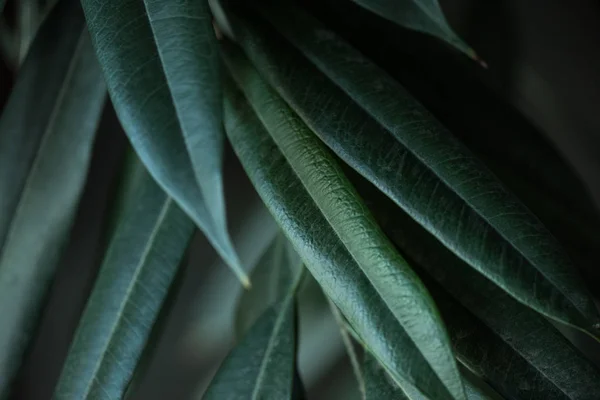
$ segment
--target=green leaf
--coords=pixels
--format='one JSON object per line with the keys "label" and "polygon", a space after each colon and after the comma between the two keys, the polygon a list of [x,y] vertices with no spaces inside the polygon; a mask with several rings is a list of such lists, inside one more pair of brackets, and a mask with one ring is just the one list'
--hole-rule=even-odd
{"label": "green leaf", "polygon": [[443,326],[434,305],[421,283],[383,235],[341,172],[334,159],[288,107],[261,80],[239,51],[227,45],[226,50],[227,64],[244,88],[261,118],[270,130],[272,138],[241,96],[230,87],[226,92],[225,111],[226,131],[238,156],[259,194],[314,277],[396,379],[404,385],[417,388],[432,399],[463,399],[462,386]]}
{"label": "green leaf", "polygon": [[132,154],[119,221],[102,264],[99,274],[74,338],[54,395],[54,399],[111,399],[122,398],[130,381],[188,244],[194,229],[194,223],[155,182],[142,165]]}
{"label": "green leaf", "polygon": [[77,0],[63,0],[56,6],[43,25],[20,72],[12,93],[0,118],[0,327],[0,399],[7,393],[9,383],[18,367],[33,330],[47,290],[69,232],[85,181],[97,124],[106,98],[106,91],[84,23],[83,14]]}
{"label": "green leaf", "polygon": [[221,101],[218,52],[207,1],[187,2],[136,0],[106,2],[93,0],[82,0],[88,24],[100,63],[103,69],[111,98],[121,122],[134,148],[149,171],[159,184],[195,222],[246,287],[250,283],[239,262],[226,228],[222,181],[223,136],[221,118]]}
{"label": "green leaf", "polygon": [[438,305],[451,335],[457,357],[471,369],[491,382],[497,391],[511,398],[560,399],[593,399],[600,391],[600,372],[559,332],[542,316],[517,301],[454,255],[374,187],[363,179],[358,177],[352,180],[371,208],[377,210],[376,214],[385,231],[407,256],[426,271],[437,283],[422,276]]}
{"label": "green leaf", "polygon": [[375,65],[313,19],[300,11],[289,8],[265,11],[273,25],[317,66],[318,70],[270,30],[256,24],[236,22],[236,37],[261,73],[307,124],[337,155],[373,183],[447,247],[478,271],[517,299],[549,317],[597,336],[600,318],[592,300],[568,257],[546,228],[477,160],[403,88]]}
{"label": "green leaf", "polygon": [[250,328],[269,306],[276,304],[284,299],[289,289],[289,284],[301,264],[300,258],[283,235],[279,233],[254,267],[250,276],[253,285],[249,290],[243,291],[238,302],[235,324],[237,333],[240,337]]}
{"label": "green leaf", "polygon": [[365,386],[365,400],[407,400],[409,399],[395,383],[375,358],[367,352],[365,352],[361,367],[361,371]]}
{"label": "green leaf", "polygon": [[[296,339],[294,297],[302,278],[302,270],[294,275],[288,274],[287,285],[280,286],[281,291],[285,288],[286,293],[277,305],[270,306],[255,323],[239,344],[235,347],[222,364],[203,397],[204,400],[241,399],[292,399],[296,377],[295,367]],[[293,272],[290,267],[289,272]]]}
{"label": "green leaf", "polygon": [[351,0],[372,12],[401,26],[438,37],[450,44],[460,51],[472,58],[478,60],[473,50],[464,42],[460,39],[447,22],[440,6],[438,0]]}

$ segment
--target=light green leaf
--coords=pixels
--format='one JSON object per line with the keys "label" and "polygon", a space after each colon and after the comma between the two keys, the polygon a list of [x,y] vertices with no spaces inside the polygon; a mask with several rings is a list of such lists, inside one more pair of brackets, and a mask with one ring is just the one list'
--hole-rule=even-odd
{"label": "light green leaf", "polygon": [[261,81],[256,72],[236,49],[226,46],[227,63],[251,100],[262,120],[269,128],[273,139],[243,99],[231,88],[226,92],[225,113],[226,130],[236,152],[259,194],[308,268],[327,294],[341,310],[371,349],[399,382],[406,386],[414,387],[436,400],[463,398],[462,386],[444,328],[424,287],[383,235],[339,169],[335,160],[286,105]]}
{"label": "light green leaf", "polygon": [[301,270],[294,275],[290,273],[285,286],[286,294],[277,304],[269,307],[255,323],[246,335],[227,357],[220,367],[203,397],[204,400],[281,399],[291,399],[294,391],[296,339],[294,297],[302,277]]}
{"label": "light green leaf", "polygon": [[317,66],[318,70],[272,31],[255,24],[237,22],[236,36],[257,68],[311,129],[342,159],[373,183],[448,248],[497,285],[523,303],[553,319],[571,325],[597,336],[600,318],[594,304],[571,261],[550,233],[494,176],[407,92],[384,72],[312,18],[298,10],[290,8],[267,12],[270,22]]}
{"label": "light green leaf", "polygon": [[194,223],[155,182],[132,153],[125,188],[125,195],[117,226],[102,264],[99,274],[74,338],[54,395],[54,399],[115,399],[122,398],[132,377],[150,333],[176,273],[194,229]]}
{"label": "light green leaf", "polygon": [[88,24],[100,63],[103,69],[111,98],[121,122],[134,148],[152,175],[160,185],[195,222],[246,287],[250,284],[239,262],[226,228],[221,169],[223,140],[221,117],[221,101],[218,52],[207,1],[165,1],[135,0],[113,1],[82,0]]}
{"label": "light green leaf", "polygon": [[106,91],[84,23],[84,18],[78,0],[62,0],[46,20],[35,40],[0,119],[0,327],[0,399],[7,393],[9,383],[18,367],[33,330],[48,286],[68,235],[85,181],[97,124],[106,98]]}
{"label": "light green leaf", "polygon": [[446,20],[443,12],[439,4],[438,0],[351,0],[372,12],[401,26],[432,35],[447,42],[463,53],[474,59],[479,60],[474,52],[452,29]]}
{"label": "light green leaf", "polygon": [[241,337],[269,307],[282,301],[289,290],[289,285],[301,264],[301,260],[283,234],[279,233],[252,270],[250,278],[254,285],[248,290],[243,291],[238,302],[235,324],[237,334]]}
{"label": "light green leaf", "polygon": [[559,332],[544,317],[517,301],[453,254],[368,182],[358,177],[352,181],[376,214],[385,231],[406,255],[434,279],[422,277],[438,304],[450,332],[457,357],[472,370],[493,384],[496,390],[510,398],[553,399],[593,399],[600,391],[600,372]]}

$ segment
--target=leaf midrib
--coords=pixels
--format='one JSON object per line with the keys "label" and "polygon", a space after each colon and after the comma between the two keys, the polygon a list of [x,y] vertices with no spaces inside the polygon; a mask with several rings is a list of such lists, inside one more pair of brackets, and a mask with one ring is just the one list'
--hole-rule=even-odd
{"label": "leaf midrib", "polygon": [[[138,282],[138,278],[145,266],[147,259],[168,212],[172,201],[171,197],[167,197],[164,202],[141,256],[125,293],[124,300],[119,307],[117,315],[116,321],[111,328],[108,338],[100,356],[94,367],[91,377],[93,378],[88,383],[84,392],[83,398],[87,399],[93,386],[94,380],[97,380],[97,374],[100,369],[107,354],[111,343],[118,327],[124,317],[124,311],[128,304],[134,288]],[[104,390],[102,385],[98,380],[98,385]]]}

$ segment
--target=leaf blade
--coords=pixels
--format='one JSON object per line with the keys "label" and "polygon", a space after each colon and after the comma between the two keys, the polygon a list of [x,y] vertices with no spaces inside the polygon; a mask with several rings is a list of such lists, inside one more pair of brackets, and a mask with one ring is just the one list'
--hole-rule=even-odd
{"label": "leaf blade", "polygon": [[125,188],[127,192],[117,227],[113,235],[99,274],[74,338],[54,395],[55,399],[110,399],[123,397],[152,328],[194,230],[193,222],[154,181],[139,161],[131,154],[129,177]]}
{"label": "leaf blade", "polygon": [[[237,38],[262,74],[295,109],[307,125],[340,157],[374,184],[450,249],[474,268],[525,304],[556,320],[579,328],[593,335],[597,335],[596,323],[600,318],[592,300],[564,251],[542,224],[513,196],[402,87],[359,53],[307,15],[298,10],[274,8],[261,10],[270,23],[312,62],[314,66],[279,41],[274,34],[265,35],[268,30],[250,22],[238,21]],[[527,282],[537,282],[535,292]]]}
{"label": "leaf blade", "polygon": [[124,129],[136,151],[152,175],[160,185],[194,221],[244,285],[249,287],[249,282],[237,256],[226,227],[221,171],[222,155],[222,136],[218,60],[208,5],[203,1],[185,7],[175,2],[152,2],[133,0],[109,3],[83,0],[82,3],[95,48],[105,76],[111,98]]}
{"label": "leaf blade", "polygon": [[0,316],[2,328],[0,332],[0,397],[5,396],[35,325],[35,321],[43,303],[43,297],[58,262],[61,249],[66,240],[85,181],[96,129],[106,97],[106,90],[84,24],[83,14],[77,1],[63,0],[56,5],[37,35],[8,102],[0,119],[0,235]]}
{"label": "leaf blade", "polygon": [[[370,283],[309,194],[259,120],[239,93],[232,89],[230,84],[225,97],[225,111],[226,131],[237,154],[259,194],[306,265],[328,295],[343,312],[398,381],[431,394],[431,398],[454,398],[399,323]],[[338,273],[339,268],[343,268],[343,273]]]}

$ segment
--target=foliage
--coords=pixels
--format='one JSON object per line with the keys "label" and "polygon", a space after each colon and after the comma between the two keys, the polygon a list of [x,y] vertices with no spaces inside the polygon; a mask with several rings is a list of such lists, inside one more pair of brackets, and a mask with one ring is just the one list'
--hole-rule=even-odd
{"label": "foliage", "polygon": [[[137,377],[144,372],[144,354],[151,353],[161,314],[196,228],[203,234],[246,290],[237,303],[235,325],[237,342],[205,390],[204,399],[303,399],[305,395],[298,358],[300,316],[297,304],[306,275],[311,274],[327,298],[346,347],[361,399],[597,399],[600,392],[600,370],[561,333],[570,329],[600,341],[600,315],[587,286],[580,276],[597,277],[589,268],[588,252],[599,246],[595,211],[565,162],[539,136],[509,136],[510,146],[498,141],[492,146],[460,129],[460,118],[443,114],[444,100],[428,91],[413,93],[414,84],[390,73],[388,65],[350,44],[336,28],[310,14],[304,2],[248,1],[58,0],[41,24],[3,43],[4,58],[15,66],[17,79],[0,119],[0,398],[9,398],[13,382],[36,332],[46,295],[62,254],[86,179],[99,119],[105,103],[113,108],[131,145],[121,171],[119,189],[111,203],[113,214],[100,267],[54,390],[55,399],[113,399],[131,397]],[[223,164],[228,143],[280,230],[249,275],[228,231]],[[437,0],[352,0],[366,17],[430,35],[473,68],[484,64],[449,25]],[[553,182],[553,175],[569,180],[569,191]],[[530,159],[539,159],[536,170],[526,166]],[[48,4],[39,1],[35,9],[45,10]],[[466,72],[450,71],[450,79]],[[524,169],[535,178],[522,177]]]}

